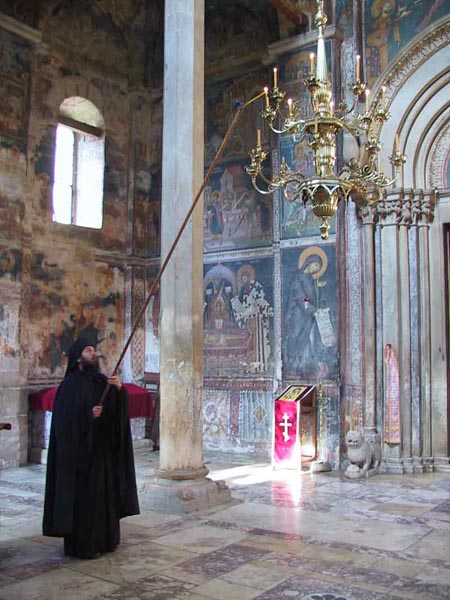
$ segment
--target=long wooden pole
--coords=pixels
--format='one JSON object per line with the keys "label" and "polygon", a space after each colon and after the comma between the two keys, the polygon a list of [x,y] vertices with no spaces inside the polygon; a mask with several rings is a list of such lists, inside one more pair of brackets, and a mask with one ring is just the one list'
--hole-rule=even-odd
{"label": "long wooden pole", "polygon": [[[112,373],[112,377],[116,374],[130,345],[133,337],[152,297],[155,293],[160,282],[162,276],[188,223],[209,179],[229,140],[233,131],[239,120],[244,110],[250,105],[265,95],[264,91],[254,97],[238,107],[225,135],[209,167],[202,184],[191,205],[169,250],[152,285],[147,298],[144,303],[135,321],[130,334],[125,344]],[[107,384],[98,405],[103,404],[111,384]]]}

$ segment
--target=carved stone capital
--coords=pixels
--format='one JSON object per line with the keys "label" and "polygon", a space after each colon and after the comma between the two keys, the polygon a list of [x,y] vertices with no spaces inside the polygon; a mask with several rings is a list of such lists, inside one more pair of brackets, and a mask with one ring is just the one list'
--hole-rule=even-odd
{"label": "carved stone capital", "polygon": [[383,226],[395,226],[399,225],[402,218],[402,213],[403,203],[401,198],[384,198],[378,202],[377,206],[378,218],[378,223]]}
{"label": "carved stone capital", "polygon": [[402,189],[392,191],[379,201],[376,206],[378,219],[376,220],[380,226],[429,226],[433,219],[436,200],[436,191],[423,192],[422,190],[406,190]]}
{"label": "carved stone capital", "polygon": [[411,205],[413,224],[419,227],[429,227],[434,218],[434,212],[437,196],[437,192],[427,192],[419,191],[412,200]]}
{"label": "carved stone capital", "polygon": [[356,203],[358,217],[359,216],[361,218],[363,225],[375,225],[377,218],[377,206],[375,203],[371,203],[367,202],[367,203]]}

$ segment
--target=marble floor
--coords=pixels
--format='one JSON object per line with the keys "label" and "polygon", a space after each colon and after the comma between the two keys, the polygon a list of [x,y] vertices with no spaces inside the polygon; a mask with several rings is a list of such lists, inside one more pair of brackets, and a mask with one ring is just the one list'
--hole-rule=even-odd
{"label": "marble floor", "polygon": [[[250,457],[234,455],[206,454],[205,459],[212,478],[225,480],[232,491],[233,501],[228,505],[184,516],[151,511],[147,495],[140,493],[141,515],[122,520],[122,542],[117,552],[88,561],[64,557],[61,539],[42,537],[40,532],[45,466],[36,465],[0,472],[0,600],[70,599],[147,600],[349,600],[450,599],[450,473],[435,473],[410,476],[380,475],[363,481],[348,480],[340,473],[315,474],[273,470],[266,462]],[[142,449],[136,452],[138,486],[144,489],[158,463],[158,454]]]}

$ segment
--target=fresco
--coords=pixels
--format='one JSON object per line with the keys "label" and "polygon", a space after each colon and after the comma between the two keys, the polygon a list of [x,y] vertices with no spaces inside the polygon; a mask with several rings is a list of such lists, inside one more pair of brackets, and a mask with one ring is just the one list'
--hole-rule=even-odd
{"label": "fresco", "polygon": [[[146,310],[145,321],[145,372],[159,372],[160,352],[160,339],[159,326],[160,304],[160,295],[157,289],[156,293],[150,300]],[[146,276],[146,294],[148,295],[153,284],[159,269],[155,266],[152,266],[147,269]]]}
{"label": "fresco", "polygon": [[262,55],[266,52],[268,44],[278,39],[278,17],[276,9],[264,0],[253,0],[247,3],[241,2],[226,3],[221,0],[209,0],[205,5],[205,70],[208,75],[222,71],[227,68],[252,61],[260,60]]}
{"label": "fresco", "polygon": [[41,252],[36,252],[32,255],[31,270],[32,281],[29,314],[29,335],[27,352],[29,357],[29,378],[33,380],[62,377],[64,373],[68,349],[74,340],[80,336],[86,337],[97,346],[102,358],[101,366],[107,371],[111,368],[121,349],[118,344],[123,335],[124,312],[123,295],[123,268],[98,264],[89,270],[89,278],[85,268],[80,267],[80,262],[85,263],[88,256],[71,258],[64,252],[53,257]]}
{"label": "fresco", "polygon": [[[280,60],[281,84],[282,89],[286,91],[287,97],[291,97],[295,100],[297,105],[302,107],[302,116],[306,118],[311,117],[313,113],[310,101],[310,96],[303,82],[310,76],[310,52],[316,52],[316,46],[310,46],[298,52],[287,55]],[[288,188],[281,196],[281,238],[303,237],[320,235],[319,227],[320,221],[312,212],[310,205],[305,206],[301,200],[290,201],[291,194]],[[306,140],[297,140],[293,135],[278,136],[280,161],[284,159],[292,171],[299,171],[306,176],[314,174],[313,153]],[[328,65],[330,69],[332,64],[331,57],[331,46],[328,42],[326,46]],[[331,227],[330,232],[335,233],[335,218],[330,223]]]}
{"label": "fresco", "polygon": [[19,354],[19,302],[21,285],[22,269],[22,255],[19,249],[11,248],[4,246],[0,246],[0,359],[3,357],[17,357]]}
{"label": "fresco", "polygon": [[336,22],[339,27],[343,31],[345,38],[349,38],[353,36],[354,27],[353,26],[353,0],[336,0],[335,10],[336,18]]}
{"label": "fresco", "polygon": [[[291,194],[288,187],[281,195],[282,200],[281,209],[281,234],[283,238],[320,236],[320,220],[313,213],[310,203],[305,205],[301,199],[290,200]],[[299,142],[295,141],[292,136],[286,136],[280,139],[280,160],[284,159],[291,170],[300,172],[307,176],[314,174],[313,156],[307,142],[303,140]],[[330,234],[334,234],[336,229],[336,220],[334,216],[330,221]]]}
{"label": "fresco", "polygon": [[135,147],[134,207],[133,216],[133,233],[134,251],[138,256],[149,257],[158,256],[160,251],[161,191],[161,172],[159,164],[149,165],[147,159],[147,145],[143,142],[137,141]]}
{"label": "fresco", "polygon": [[205,252],[218,250],[253,247],[271,244],[272,240],[272,208],[273,200],[272,195],[259,194],[254,188],[249,177],[244,169],[246,162],[242,161],[231,165],[217,168],[212,175],[204,192],[204,246]]}
{"label": "fresco", "polygon": [[11,140],[15,140],[19,149],[25,151],[27,135],[28,105],[29,100],[28,95],[31,53],[31,46],[22,39],[0,29],[0,145],[11,146]]}
{"label": "fresco", "polygon": [[20,250],[17,249],[0,246],[0,279],[4,285],[6,281],[19,281],[21,278],[21,266],[22,256]]}
{"label": "fresco", "polygon": [[337,353],[336,330],[337,303],[336,292],[336,253],[335,246],[324,246],[310,246],[286,250],[282,253],[283,301],[283,344],[282,348],[284,377],[297,377],[302,380],[315,381],[337,378]]}
{"label": "fresco", "polygon": [[370,85],[383,72],[399,51],[405,47],[411,40],[434,22],[449,13],[448,0],[437,0],[433,2],[427,2],[415,0],[368,0],[365,4],[366,71],[366,79]]}
{"label": "fresco", "polygon": [[204,286],[204,372],[205,376],[270,374],[273,362],[273,258],[205,265]]}
{"label": "fresco", "polygon": [[[214,157],[232,121],[236,108],[260,93],[264,87],[269,84],[269,73],[267,71],[249,74],[242,78],[208,86],[206,90],[206,126],[205,163],[209,163]],[[264,101],[262,99],[247,107],[242,115],[223,152],[221,160],[236,158],[241,158],[247,155],[256,144],[256,132],[259,127],[262,132],[263,145],[269,140],[268,133],[260,116]]]}
{"label": "fresco", "polygon": [[[49,45],[69,49],[71,54],[78,57],[77,65],[79,62],[79,57],[83,57],[96,64],[101,66],[101,70],[111,69],[112,73],[118,73],[127,76],[127,64],[125,32],[113,21],[111,12],[106,16],[98,7],[96,3],[84,2],[82,9],[78,3],[68,2],[61,2],[57,10],[52,11],[46,16],[45,23],[40,24]],[[76,27],[68,27],[67,23],[76,23]]]}
{"label": "fresco", "polygon": [[0,217],[1,237],[9,239],[19,239],[22,233],[22,225],[24,216],[25,208],[24,202],[26,177],[26,158],[24,153],[19,149],[15,143],[5,144],[0,144]]}

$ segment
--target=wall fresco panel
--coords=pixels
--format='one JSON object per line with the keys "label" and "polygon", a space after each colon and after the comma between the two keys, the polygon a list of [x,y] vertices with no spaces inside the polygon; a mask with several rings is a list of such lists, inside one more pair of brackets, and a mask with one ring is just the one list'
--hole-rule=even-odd
{"label": "wall fresco panel", "polygon": [[336,321],[337,309],[336,286],[336,250],[334,245],[323,245],[321,246],[307,246],[283,251],[282,256],[283,282],[283,367],[284,377],[296,377],[308,381],[328,380],[337,378],[337,366]]}
{"label": "wall fresco panel", "polygon": [[204,376],[243,375],[271,374],[273,369],[273,258],[220,263],[213,265],[205,265],[204,287]]}

